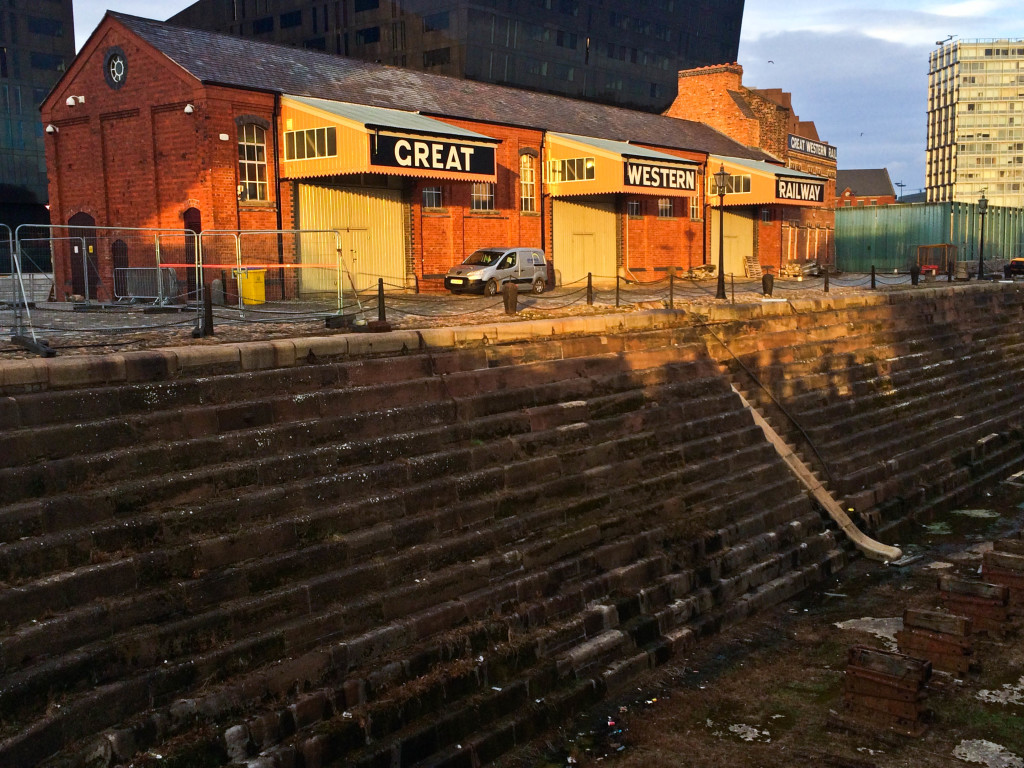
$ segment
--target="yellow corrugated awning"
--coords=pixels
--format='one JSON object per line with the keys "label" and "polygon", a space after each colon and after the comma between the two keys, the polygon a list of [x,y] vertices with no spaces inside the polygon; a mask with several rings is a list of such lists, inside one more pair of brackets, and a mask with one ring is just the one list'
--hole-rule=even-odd
{"label": "yellow corrugated awning", "polygon": [[496,181],[496,139],[415,113],[328,100],[296,96],[283,96],[281,103],[282,128],[280,162],[280,177],[295,179],[359,173],[369,173],[467,181]]}
{"label": "yellow corrugated awning", "polygon": [[720,202],[714,175],[723,167],[730,177],[724,197],[724,206],[764,205],[775,204],[821,207],[825,204],[824,190],[827,179],[783,166],[748,159],[723,156],[709,156],[706,175],[708,201]]}
{"label": "yellow corrugated awning", "polygon": [[616,193],[648,194],[662,196],[690,197],[697,194],[697,170],[699,163],[625,142],[566,134],[551,133],[547,136],[545,146],[545,183],[550,194],[556,197]]}

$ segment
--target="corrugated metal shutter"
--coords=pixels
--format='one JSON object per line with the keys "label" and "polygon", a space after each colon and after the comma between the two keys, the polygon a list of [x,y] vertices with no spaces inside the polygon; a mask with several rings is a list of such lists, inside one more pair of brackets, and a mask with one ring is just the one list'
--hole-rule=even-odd
{"label": "corrugated metal shutter", "polygon": [[[357,290],[375,289],[379,278],[383,278],[386,287],[404,287],[406,283],[403,224],[403,206],[400,192],[396,190],[331,186],[319,184],[299,184],[298,219],[301,230],[339,230],[339,244],[347,270],[351,275]],[[300,289],[303,294],[332,293],[337,290],[337,270],[303,269]],[[303,263],[317,263],[326,258],[322,248],[303,248]],[[303,235],[303,240],[313,238],[319,240],[317,235]]]}
{"label": "corrugated metal shutter", "polygon": [[617,275],[617,221],[614,201],[605,198],[581,201],[555,200],[553,204],[553,261],[556,271],[560,272],[562,285],[584,280],[589,272],[596,278],[612,279]]}
{"label": "corrugated metal shutter", "polygon": [[[723,268],[726,275],[744,276],[746,274],[745,265],[746,256],[754,256],[754,213],[748,210],[731,210],[726,207],[724,222],[724,255]],[[711,248],[712,264],[717,265],[720,235],[719,226],[719,209],[713,208],[711,214]]]}

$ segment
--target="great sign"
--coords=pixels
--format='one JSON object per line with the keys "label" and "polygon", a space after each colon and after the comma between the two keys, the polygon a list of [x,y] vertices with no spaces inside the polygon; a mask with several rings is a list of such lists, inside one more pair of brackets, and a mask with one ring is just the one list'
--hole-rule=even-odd
{"label": "great sign", "polygon": [[379,135],[370,137],[370,164],[376,166],[413,168],[434,171],[464,173],[487,176],[493,176],[495,172],[495,151],[493,147],[419,138]]}
{"label": "great sign", "polygon": [[782,179],[777,179],[777,195],[778,199],[808,202],[824,202],[824,183],[813,181],[798,181]]}
{"label": "great sign", "polygon": [[624,165],[624,184],[628,186],[644,187],[690,191],[696,191],[696,169],[674,166],[662,166],[632,163],[627,161]]}
{"label": "great sign", "polygon": [[827,144],[795,135],[789,133],[788,137],[789,149],[795,151],[827,159],[833,161],[837,161],[837,148]]}

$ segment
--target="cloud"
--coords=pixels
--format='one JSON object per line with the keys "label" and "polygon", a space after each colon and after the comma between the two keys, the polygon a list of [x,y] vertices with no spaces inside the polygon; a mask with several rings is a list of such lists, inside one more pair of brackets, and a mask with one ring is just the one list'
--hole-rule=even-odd
{"label": "cloud", "polygon": [[908,45],[890,42],[858,33],[821,33],[802,31],[780,33],[742,42],[739,59],[744,68],[744,84],[749,87],[778,88],[792,92],[794,109],[801,119],[814,121],[820,138],[838,147],[840,169],[888,167],[894,182],[902,180],[910,191],[924,186],[927,85],[927,58],[931,45]]}

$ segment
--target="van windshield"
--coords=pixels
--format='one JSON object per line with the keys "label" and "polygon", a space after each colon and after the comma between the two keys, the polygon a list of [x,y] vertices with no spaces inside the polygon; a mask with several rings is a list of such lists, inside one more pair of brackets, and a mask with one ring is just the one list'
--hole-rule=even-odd
{"label": "van windshield", "polygon": [[503,249],[481,249],[474,252],[464,260],[463,264],[468,265],[485,266],[489,266],[497,262],[505,252]]}

